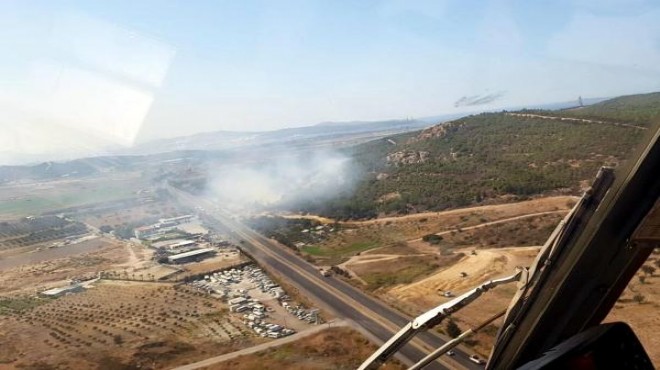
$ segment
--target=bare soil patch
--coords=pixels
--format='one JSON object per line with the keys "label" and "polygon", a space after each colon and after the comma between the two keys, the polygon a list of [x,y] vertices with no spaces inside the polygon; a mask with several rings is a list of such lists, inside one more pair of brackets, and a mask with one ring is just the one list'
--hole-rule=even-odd
{"label": "bare soil patch", "polygon": [[124,243],[110,239],[101,240],[95,239],[94,243],[100,242],[104,243],[100,249],[91,252],[64,258],[57,258],[30,264],[25,264],[13,267],[0,271],[0,293],[15,293],[25,291],[34,293],[35,289],[50,287],[54,285],[60,285],[73,278],[94,275],[100,271],[110,269],[114,266],[127,262]]}
{"label": "bare soil patch", "polygon": [[[506,276],[514,273],[516,266],[528,266],[533,260],[539,251],[539,247],[517,247],[479,250],[476,255],[471,255],[471,251],[465,250],[464,256],[456,263],[412,284],[393,287],[382,294],[384,300],[409,313],[415,315],[419,314],[451,299],[443,296],[443,292],[451,292],[455,295],[459,295],[488,280]],[[477,301],[451,316],[461,329],[465,330],[480,323],[496,313],[507,307],[515,292],[515,285],[506,285],[494,289],[486,293]],[[473,338],[473,349],[484,356],[488,355],[493,342],[497,327],[494,325]],[[461,273],[466,273],[468,276],[462,277]]]}
{"label": "bare soil patch", "polygon": [[225,253],[221,252],[215,257],[198,262],[185,264],[180,266],[187,274],[194,275],[212,271],[216,271],[225,268],[236,265],[240,263],[248,261],[248,259],[239,253],[231,252]]}

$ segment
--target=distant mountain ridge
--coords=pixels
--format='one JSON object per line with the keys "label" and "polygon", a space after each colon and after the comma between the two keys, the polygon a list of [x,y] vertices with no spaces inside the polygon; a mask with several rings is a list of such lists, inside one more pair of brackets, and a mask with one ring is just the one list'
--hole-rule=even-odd
{"label": "distant mountain ridge", "polygon": [[138,145],[126,152],[134,154],[149,154],[174,150],[220,150],[270,144],[302,139],[311,140],[321,140],[325,138],[355,135],[363,133],[392,132],[399,132],[417,129],[428,126],[428,122],[413,120],[388,120],[386,121],[352,122],[327,122],[314,125],[292,128],[285,128],[271,131],[251,132],[219,131],[209,132],[174,138],[157,140]]}
{"label": "distant mountain ridge", "polygon": [[[309,148],[319,145],[330,145],[337,142],[346,147],[381,137],[392,137],[398,142],[407,136],[405,132],[411,132],[428,127],[433,123],[443,122],[465,116],[459,113],[425,118],[375,121],[322,122],[316,125],[259,132],[215,131],[168,139],[161,139],[145,143],[129,150],[110,150],[106,152],[99,152],[99,156],[62,161],[41,162],[30,165],[12,165],[0,166],[0,183],[24,179],[33,180],[44,180],[72,176],[87,176],[106,171],[125,170],[132,169],[144,163],[156,163],[160,161],[185,160],[199,163],[212,158],[221,158],[233,155],[242,150]],[[562,108],[575,107],[576,102],[567,102],[545,105]],[[654,111],[648,105],[640,104],[639,109]],[[609,106],[618,99],[630,99],[629,96],[610,100]],[[562,111],[562,114],[576,114],[575,111]],[[601,105],[594,105],[592,109],[598,111]],[[586,103],[601,99],[584,99]],[[587,107],[581,109],[590,112]],[[372,144],[363,144],[367,147]]]}

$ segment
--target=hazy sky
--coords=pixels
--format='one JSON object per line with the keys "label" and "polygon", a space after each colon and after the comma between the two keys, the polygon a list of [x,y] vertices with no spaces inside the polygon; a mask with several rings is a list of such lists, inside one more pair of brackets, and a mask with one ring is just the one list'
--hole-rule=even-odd
{"label": "hazy sky", "polygon": [[[220,1],[114,0],[110,1],[4,0],[0,2],[0,105],[0,152],[37,153],[81,147],[92,148],[110,142],[125,146],[150,139],[217,130],[258,130],[312,124],[323,121],[366,120],[429,116],[460,111],[571,100],[581,97],[599,97],[660,90],[660,1],[637,0],[515,1],[386,0],[380,1]],[[460,98],[493,94],[498,99],[477,107],[454,106]]]}

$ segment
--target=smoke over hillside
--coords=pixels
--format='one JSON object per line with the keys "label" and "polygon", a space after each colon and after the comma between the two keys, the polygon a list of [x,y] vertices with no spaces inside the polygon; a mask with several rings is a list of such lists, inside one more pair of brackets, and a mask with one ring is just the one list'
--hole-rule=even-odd
{"label": "smoke over hillside", "polygon": [[221,202],[221,206],[242,213],[262,210],[266,208],[274,208],[280,206],[294,207],[309,201],[327,199],[352,189],[356,181],[356,168],[348,156],[335,152],[323,151],[318,152],[299,154],[283,154],[271,159],[265,159],[256,164],[226,168],[215,174],[211,174],[207,190],[211,196],[216,198]]}

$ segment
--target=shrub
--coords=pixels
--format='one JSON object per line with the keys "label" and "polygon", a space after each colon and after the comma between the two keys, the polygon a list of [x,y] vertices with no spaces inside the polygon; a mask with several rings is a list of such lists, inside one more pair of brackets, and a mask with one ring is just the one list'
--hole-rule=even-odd
{"label": "shrub", "polygon": [[441,236],[434,234],[427,234],[422,237],[422,240],[431,244],[436,245],[440,243],[443,240],[442,236]]}

